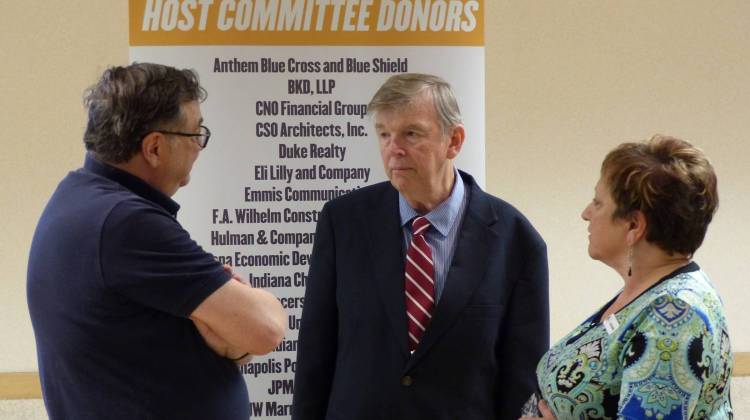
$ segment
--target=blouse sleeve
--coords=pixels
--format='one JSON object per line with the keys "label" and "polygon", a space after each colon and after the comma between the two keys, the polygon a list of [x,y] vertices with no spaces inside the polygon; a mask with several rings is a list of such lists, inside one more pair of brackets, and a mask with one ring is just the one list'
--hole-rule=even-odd
{"label": "blouse sleeve", "polygon": [[623,370],[618,411],[618,419],[640,419],[645,418],[686,419],[693,418],[707,377],[719,350],[713,348],[710,330],[711,326],[706,315],[697,308],[676,296],[665,294],[658,297],[639,314],[620,339],[625,341],[619,360]]}

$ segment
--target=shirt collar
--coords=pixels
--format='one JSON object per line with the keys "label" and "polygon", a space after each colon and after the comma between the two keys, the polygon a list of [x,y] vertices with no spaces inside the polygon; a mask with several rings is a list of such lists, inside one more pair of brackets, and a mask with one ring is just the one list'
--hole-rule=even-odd
{"label": "shirt collar", "polygon": [[[461,207],[465,192],[465,186],[458,170],[454,168],[455,180],[450,196],[426,215],[422,215],[426,217],[432,226],[443,236],[447,236],[456,219]],[[402,228],[414,218],[421,215],[409,205],[403,195],[399,192],[399,208]]]}
{"label": "shirt collar", "polygon": [[95,158],[88,152],[85,157],[84,168],[92,173],[106,178],[118,183],[129,190],[143,198],[153,202],[163,208],[175,217],[180,207],[179,204],[138,177],[125,171],[100,161]]}

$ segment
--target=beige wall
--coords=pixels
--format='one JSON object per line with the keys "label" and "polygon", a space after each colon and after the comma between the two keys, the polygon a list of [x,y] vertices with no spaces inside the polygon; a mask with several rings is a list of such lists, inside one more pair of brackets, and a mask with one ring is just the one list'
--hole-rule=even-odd
{"label": "beige wall", "polygon": [[35,346],[26,304],[25,291],[25,275],[30,241],[37,220],[49,195],[64,174],[80,165],[83,157],[81,137],[85,122],[85,115],[82,104],[82,91],[96,79],[108,64],[126,64],[128,57],[127,21],[127,2],[108,0],[35,1],[1,0],[0,5],[0,105],[0,136],[3,142],[0,157],[0,213],[3,219],[0,229],[0,263],[5,273],[0,285],[0,336],[3,344],[0,353],[0,371],[25,371],[36,370]]}
{"label": "beige wall", "polygon": [[514,202],[535,224],[549,244],[553,339],[559,338],[613,295],[622,283],[612,270],[587,258],[587,229],[579,214],[591,197],[603,156],[619,142],[648,138],[656,132],[690,139],[706,151],[718,171],[721,205],[696,259],[713,279],[725,302],[735,351],[750,352],[750,311],[746,311],[748,283],[750,180],[747,170],[750,153],[750,34],[749,28],[750,3],[745,0],[700,1],[532,0],[488,2],[487,33],[487,161],[489,190]]}
{"label": "beige wall", "polygon": [[[750,352],[750,311],[743,310],[746,303],[750,227],[746,218],[750,204],[750,178],[745,171],[750,150],[750,104],[749,3],[745,0],[492,0],[487,3],[487,188],[523,210],[547,240],[550,255],[553,340],[560,337],[614,293],[621,284],[612,271],[586,257],[586,227],[578,215],[591,196],[602,156],[617,143],[662,133],[685,137],[704,148],[712,159],[720,177],[721,208],[696,259],[713,278],[725,300],[735,351]],[[0,156],[0,261],[6,275],[0,283],[0,372],[36,370],[34,342],[25,302],[25,271],[30,238],[43,205],[59,179],[82,162],[81,138],[85,117],[81,101],[82,90],[94,81],[107,65],[127,63],[127,3],[123,0],[75,0],[46,2],[0,1],[0,87],[2,152]]]}

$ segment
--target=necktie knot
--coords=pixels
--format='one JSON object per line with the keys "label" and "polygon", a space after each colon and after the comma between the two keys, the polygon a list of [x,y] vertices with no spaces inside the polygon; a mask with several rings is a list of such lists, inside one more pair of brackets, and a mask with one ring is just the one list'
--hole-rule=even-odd
{"label": "necktie knot", "polygon": [[413,235],[423,235],[430,226],[430,222],[425,216],[419,216],[413,219],[412,225],[412,229]]}

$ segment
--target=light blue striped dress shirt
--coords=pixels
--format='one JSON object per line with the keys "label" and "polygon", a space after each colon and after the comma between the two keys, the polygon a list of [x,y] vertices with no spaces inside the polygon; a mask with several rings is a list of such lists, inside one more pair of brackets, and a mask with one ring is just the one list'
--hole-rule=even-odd
{"label": "light blue striped dress shirt", "polygon": [[[437,304],[439,300],[445,285],[448,270],[455,251],[456,242],[466,205],[465,187],[458,171],[454,169],[455,175],[454,185],[450,196],[443,202],[424,216],[430,221],[431,225],[426,234],[426,240],[431,249],[434,263],[435,283],[435,299]],[[399,192],[399,206],[402,229],[405,243],[404,252],[404,259],[412,236],[412,219],[421,215],[409,205],[404,197]]]}

